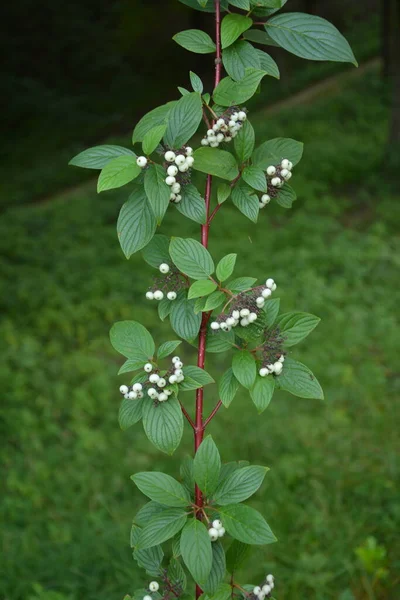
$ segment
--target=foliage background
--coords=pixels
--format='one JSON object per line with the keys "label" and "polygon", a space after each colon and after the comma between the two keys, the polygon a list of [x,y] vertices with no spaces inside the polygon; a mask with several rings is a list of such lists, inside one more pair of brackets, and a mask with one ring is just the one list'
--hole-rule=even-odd
{"label": "foliage background", "polygon": [[[116,373],[119,360],[108,343],[108,329],[115,320],[130,318],[143,322],[159,342],[173,335],[143,296],[153,272],[136,256],[125,262],[115,236],[115,219],[127,191],[96,195],[92,174],[65,166],[69,158],[80,149],[105,139],[129,144],[129,130],[145,111],[176,95],[175,86],[187,84],[189,67],[206,78],[212,76],[212,60],[187,54],[169,40],[176,31],[190,27],[209,27],[209,17],[188,10],[177,2],[118,0],[104,5],[88,0],[62,5],[22,0],[3,6],[1,42],[5,59],[3,99],[8,99],[2,138],[0,249],[0,382],[3,400],[0,414],[2,485],[0,512],[2,539],[0,597],[9,600],[107,600],[121,597],[145,581],[133,562],[129,547],[130,519],[143,499],[128,478],[135,471],[157,469],[176,474],[182,454],[191,451],[190,431],[172,460],[153,450],[138,426],[122,434],[116,419],[119,400]],[[254,582],[268,570],[276,574],[278,600],[317,599],[393,599],[399,596],[399,442],[396,424],[399,420],[396,317],[398,302],[398,270],[399,176],[388,164],[394,150],[387,145],[390,116],[390,81],[382,81],[379,60],[379,8],[376,2],[292,2],[292,7],[325,16],[345,31],[362,66],[356,73],[336,65],[308,64],[272,49],[281,69],[282,82],[264,81],[262,94],[248,107],[259,141],[281,135],[305,141],[305,156],[293,179],[299,199],[291,212],[272,205],[262,212],[256,228],[227,203],[215,219],[210,249],[217,259],[232,251],[238,252],[238,274],[272,275],[278,282],[283,310],[309,310],[324,319],[314,334],[294,352],[315,371],[326,392],[326,403],[294,398],[279,392],[261,419],[245,398],[237,397],[229,410],[222,409],[210,428],[226,461],[240,457],[272,468],[254,506],[263,510],[280,542],[261,551],[243,571],[243,582]],[[170,210],[163,231],[182,233],[182,217]],[[226,367],[226,357],[212,354],[207,369],[216,376]],[[185,220],[186,235],[197,236],[197,226]],[[185,360],[195,362],[195,349],[185,345]],[[217,393],[207,388],[207,405],[211,409]],[[185,394],[185,405],[193,406],[192,394]]]}

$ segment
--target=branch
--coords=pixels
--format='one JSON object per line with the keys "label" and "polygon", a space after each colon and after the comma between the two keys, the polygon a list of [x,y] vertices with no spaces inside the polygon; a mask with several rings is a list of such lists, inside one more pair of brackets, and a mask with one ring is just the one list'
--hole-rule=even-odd
{"label": "branch", "polygon": [[188,413],[180,400],[179,399],[180,406],[183,414],[186,418],[190,425],[193,429],[194,430],[196,429],[195,425],[193,421]]}
{"label": "branch", "polygon": [[212,411],[209,416],[205,421],[203,425],[203,429],[207,428],[206,427],[214,417],[222,405],[222,401],[220,399]]}

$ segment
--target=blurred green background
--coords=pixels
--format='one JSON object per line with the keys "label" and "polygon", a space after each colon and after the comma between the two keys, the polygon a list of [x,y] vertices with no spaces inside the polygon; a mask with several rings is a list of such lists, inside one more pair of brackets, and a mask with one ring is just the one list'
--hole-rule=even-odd
{"label": "blurred green background", "polygon": [[[175,338],[167,323],[159,322],[155,307],[143,299],[153,273],[138,255],[126,262],[116,239],[115,221],[128,189],[96,195],[94,173],[66,167],[70,157],[85,147],[106,141],[130,144],[130,131],[143,113],[177,95],[176,85],[188,85],[189,68],[211,83],[213,58],[188,54],[169,40],[178,30],[195,27],[211,30],[211,16],[193,12],[175,0],[152,1],[116,0],[103,4],[89,0],[72,0],[67,4],[20,0],[2,7],[3,102],[0,220],[0,382],[3,400],[0,413],[2,486],[0,505],[2,556],[0,563],[0,597],[4,600],[111,600],[142,586],[148,579],[134,564],[129,546],[130,520],[144,500],[128,477],[138,470],[164,470],[177,477],[181,457],[193,448],[189,430],[173,458],[160,454],[147,442],[140,425],[122,433],[117,425],[119,359],[108,343],[108,329],[116,319],[135,319],[149,327],[157,342]],[[309,339],[293,350],[294,357],[309,365],[324,386],[326,402],[298,399],[279,391],[260,419],[246,394],[237,397],[229,409],[222,409],[210,427],[224,460],[245,459],[271,467],[263,487],[253,504],[263,511],[280,542],[254,551],[254,557],[241,573],[243,583],[256,582],[266,571],[276,574],[278,600],[394,600],[400,597],[399,382],[395,367],[399,349],[396,316],[399,300],[399,178],[400,102],[396,0],[349,3],[341,0],[289,0],[288,8],[324,15],[347,34],[360,64],[358,71],[347,65],[307,63],[274,48],[270,49],[281,69],[281,81],[264,80],[261,94],[247,106],[260,142],[279,135],[305,141],[305,155],[292,180],[299,199],[289,212],[273,203],[261,213],[257,227],[245,219],[228,201],[214,220],[211,250],[217,260],[229,252],[238,252],[237,273],[277,279],[282,309],[309,311],[322,317],[322,323]],[[198,227],[171,208],[161,230],[165,233],[198,236]],[[211,355],[206,368],[217,377],[229,363],[226,355]],[[195,361],[195,350],[187,344],[181,353],[187,363]],[[218,398],[211,386],[207,390],[207,411]],[[193,409],[193,394],[185,393],[184,404]]]}

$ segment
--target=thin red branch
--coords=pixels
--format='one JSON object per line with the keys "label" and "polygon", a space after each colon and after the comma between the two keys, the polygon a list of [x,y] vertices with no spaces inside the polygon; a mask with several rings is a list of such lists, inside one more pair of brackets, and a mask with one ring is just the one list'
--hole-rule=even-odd
{"label": "thin red branch", "polygon": [[205,429],[210,422],[214,417],[222,405],[222,401],[220,399],[210,414],[208,418],[204,421],[203,428]]}
{"label": "thin red branch", "polygon": [[193,421],[183,405],[181,401],[179,401],[180,403],[181,409],[183,414],[186,418],[190,425],[193,429],[194,430],[196,429],[195,425]]}
{"label": "thin red branch", "polygon": [[221,208],[222,204],[217,204],[213,211],[209,217],[208,221],[208,225],[210,225],[215,216],[219,210]]}

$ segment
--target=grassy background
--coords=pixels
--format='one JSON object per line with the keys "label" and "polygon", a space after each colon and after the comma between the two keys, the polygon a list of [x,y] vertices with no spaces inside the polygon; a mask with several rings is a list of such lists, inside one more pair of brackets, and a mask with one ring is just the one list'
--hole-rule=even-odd
{"label": "grassy background", "polygon": [[[210,426],[225,461],[240,458],[271,467],[261,492],[254,498],[254,506],[263,511],[280,542],[254,552],[254,560],[242,571],[242,582],[256,582],[267,570],[276,574],[278,600],[325,599],[391,600],[399,597],[400,547],[398,537],[400,506],[395,487],[399,479],[398,382],[394,368],[399,345],[395,329],[398,281],[398,240],[399,210],[398,175],[385,170],[389,97],[374,69],[304,104],[272,113],[260,109],[251,115],[261,140],[281,135],[305,141],[305,158],[295,171],[293,184],[300,198],[291,212],[272,204],[262,212],[257,227],[245,219],[227,202],[214,221],[211,250],[217,260],[228,252],[238,252],[237,273],[265,277],[271,275],[278,281],[282,309],[315,312],[324,319],[316,331],[292,355],[311,367],[324,386],[327,402],[301,400],[279,392],[261,419],[245,395],[239,396]],[[168,325],[158,322],[155,307],[143,299],[153,271],[136,256],[125,262],[116,240],[115,221],[127,191],[96,195],[93,181],[88,185],[60,195],[51,202],[7,209],[0,223],[0,306],[0,382],[4,400],[1,412],[3,494],[0,503],[3,536],[0,595],[5,600],[108,600],[124,596],[146,581],[133,563],[129,546],[130,520],[143,500],[128,478],[134,472],[145,469],[164,470],[176,476],[182,455],[192,449],[189,430],[172,460],[151,447],[139,426],[121,434],[116,418],[119,403],[117,370],[120,362],[108,343],[108,329],[115,320],[132,318],[146,324],[158,342],[175,337]],[[58,168],[58,160],[70,158],[66,148],[49,166],[47,157],[57,150],[59,142],[46,144],[43,159],[27,164],[36,151],[34,127],[25,147],[10,155],[13,167],[1,199],[2,205],[30,200],[82,177],[82,172]],[[163,232],[183,234],[181,216],[171,208],[163,226]],[[212,354],[206,368],[217,377],[227,366],[228,357]],[[100,127],[94,113],[93,122],[79,118],[69,139],[80,140],[79,128],[86,122],[85,136]],[[319,70],[303,71],[288,85],[289,92],[315,78]],[[198,236],[198,227],[185,219],[185,235]],[[187,345],[182,353],[187,363],[195,361],[194,349]],[[217,398],[211,386],[207,391],[207,406],[210,410]],[[376,45],[376,38],[361,37],[367,48]],[[369,549],[367,538],[373,535],[379,549]],[[187,408],[193,407],[193,394],[185,394]],[[369,560],[359,561],[360,547]],[[50,101],[58,118],[58,107]],[[63,139],[61,123],[58,140]]]}

